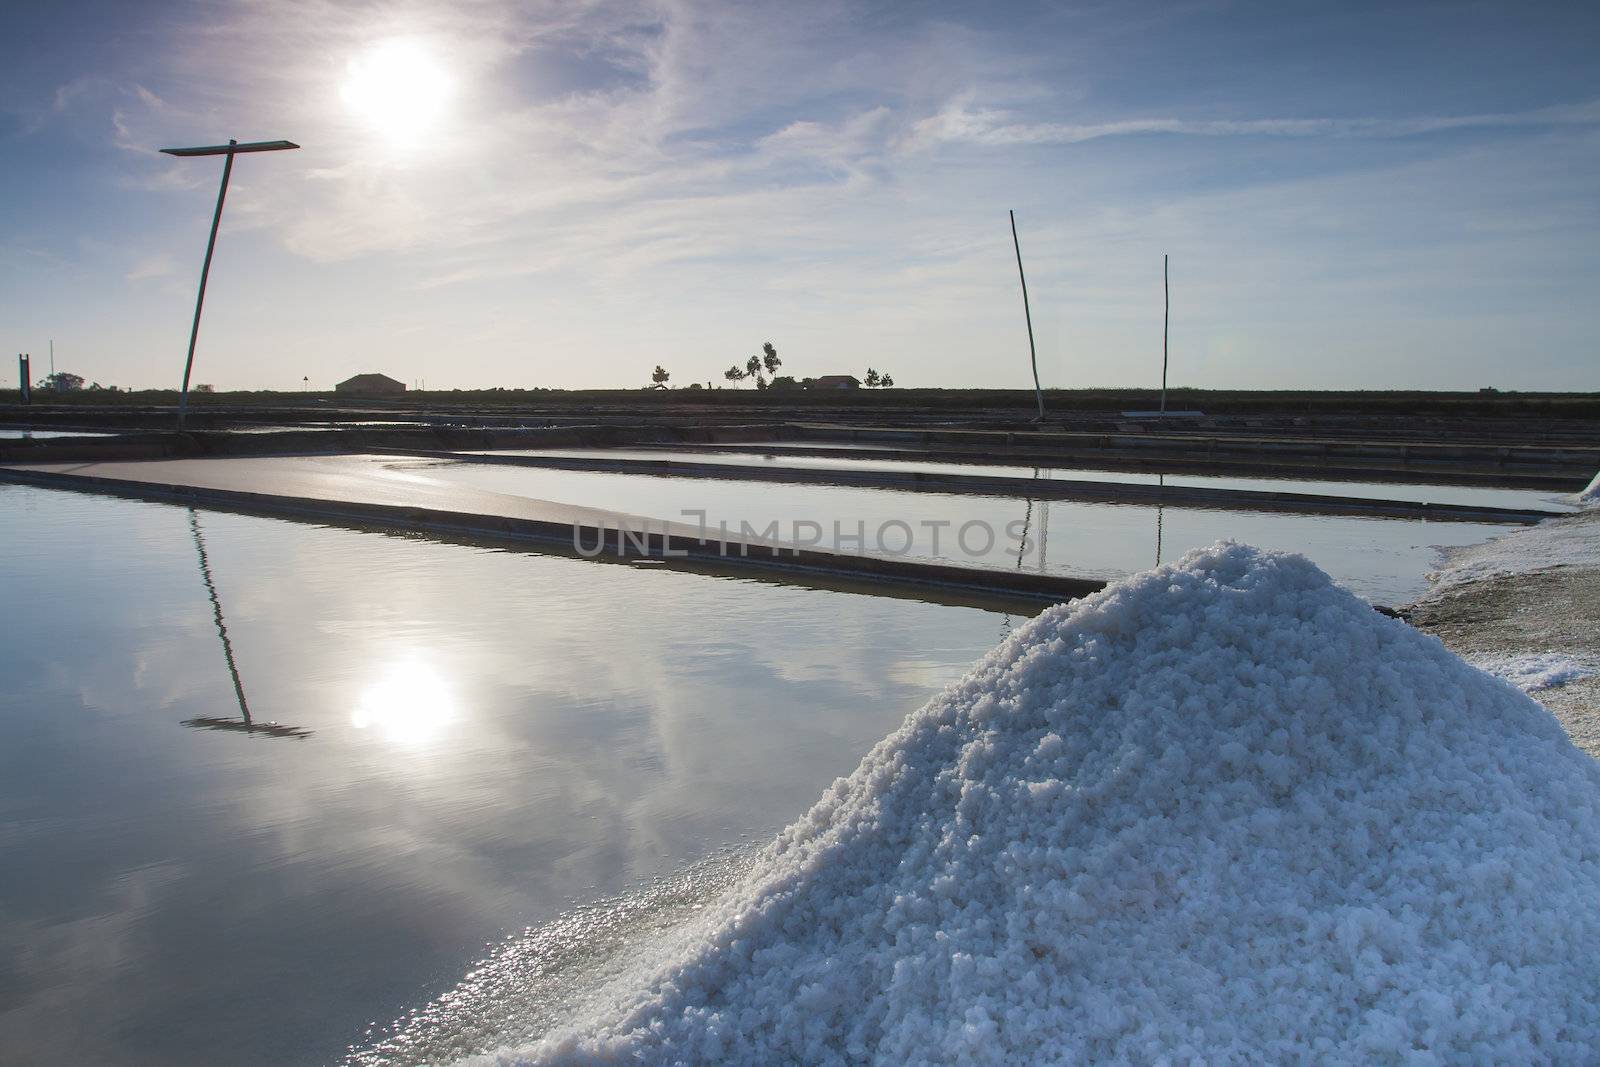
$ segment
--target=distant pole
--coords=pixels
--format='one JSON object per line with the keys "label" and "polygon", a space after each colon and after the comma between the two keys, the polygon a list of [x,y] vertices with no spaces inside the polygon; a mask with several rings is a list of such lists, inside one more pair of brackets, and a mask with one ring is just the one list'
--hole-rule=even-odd
{"label": "distant pole", "polygon": [[1042,421],[1045,413],[1037,368],[1036,350],[1031,323],[1031,318],[1021,255],[1015,220],[1014,211],[1008,211],[1012,230],[1024,304],[1030,348],[1030,358],[1035,386],[1038,414],[1035,421]]}
{"label": "distant pole", "polygon": [[202,270],[179,400],[177,420],[178,429],[182,430],[184,426],[191,373],[204,298],[222,211],[236,154],[299,148],[296,144],[286,141],[254,142],[241,145],[236,139],[230,139],[227,145],[182,148],[160,149],[162,153],[177,156],[225,155],[225,162]]}
{"label": "distant pole", "polygon": [[1168,276],[1168,255],[1164,253],[1163,261],[1164,310],[1163,329],[1163,363],[1160,405],[1160,411],[1164,414],[1166,410],[1166,400],[1168,369],[1168,341],[1170,310],[1170,292]]}
{"label": "distant pole", "polygon": [[31,404],[30,361],[28,354],[19,354],[20,401],[24,405]]}
{"label": "distant pole", "polygon": [[52,380],[55,373],[55,369],[53,351],[53,339],[51,339],[49,343],[49,349],[50,369]]}

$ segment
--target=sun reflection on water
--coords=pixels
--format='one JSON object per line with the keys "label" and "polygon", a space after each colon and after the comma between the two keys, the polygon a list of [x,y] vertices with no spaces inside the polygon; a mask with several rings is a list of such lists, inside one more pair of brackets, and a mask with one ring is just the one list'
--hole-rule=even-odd
{"label": "sun reflection on water", "polygon": [[352,715],[352,724],[358,729],[375,729],[390,741],[406,744],[424,744],[436,738],[456,717],[457,711],[452,693],[437,670],[428,664],[413,660],[392,663],[363,693]]}

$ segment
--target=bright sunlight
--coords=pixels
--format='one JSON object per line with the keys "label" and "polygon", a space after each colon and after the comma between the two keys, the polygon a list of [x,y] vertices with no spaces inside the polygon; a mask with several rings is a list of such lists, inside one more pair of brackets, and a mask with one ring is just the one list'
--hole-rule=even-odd
{"label": "bright sunlight", "polygon": [[391,665],[364,693],[352,717],[352,724],[359,729],[375,728],[389,740],[410,744],[423,744],[434,738],[455,716],[455,706],[451,695],[443,680],[433,668],[415,661],[403,661]]}
{"label": "bright sunlight", "polygon": [[348,108],[382,137],[394,143],[402,143],[419,135],[433,125],[444,111],[452,87],[449,77],[429,49],[417,40],[399,39],[382,43],[351,62],[340,94]]}

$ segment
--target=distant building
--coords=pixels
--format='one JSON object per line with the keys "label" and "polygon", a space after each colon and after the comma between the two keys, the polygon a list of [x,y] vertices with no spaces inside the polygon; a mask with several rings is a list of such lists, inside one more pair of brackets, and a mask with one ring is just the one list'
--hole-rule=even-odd
{"label": "distant building", "polygon": [[404,383],[379,373],[363,373],[335,385],[335,393],[356,394],[395,394],[405,392],[407,387]]}
{"label": "distant building", "polygon": [[805,384],[806,388],[813,389],[858,389],[861,384],[859,379],[851,375],[825,375],[810,379]]}

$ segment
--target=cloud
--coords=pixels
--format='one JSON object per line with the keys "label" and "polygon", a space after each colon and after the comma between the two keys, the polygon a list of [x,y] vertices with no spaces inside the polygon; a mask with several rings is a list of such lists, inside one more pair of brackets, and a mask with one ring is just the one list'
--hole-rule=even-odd
{"label": "cloud", "polygon": [[158,253],[138,260],[124,276],[126,281],[133,282],[165,277],[174,273],[177,269],[177,265],[171,256],[165,253]]}
{"label": "cloud", "polygon": [[960,142],[994,146],[1075,144],[1103,138],[1155,134],[1198,137],[1357,138],[1400,138],[1455,130],[1600,125],[1600,101],[1576,106],[1553,107],[1517,113],[1382,118],[1370,117],[1334,118],[1267,118],[1208,120],[1153,118],[1084,123],[1019,122],[1012,112],[971,106],[969,97],[958,100],[915,125],[917,143]]}
{"label": "cloud", "polygon": [[[1097,8],[960,23],[921,12],[840,2],[462,0],[448,5],[394,0],[222,0],[176,26],[140,64],[103,71],[98,89],[72,88],[70,122],[117,147],[107,181],[127,191],[128,218],[148,209],[197,226],[211,208],[220,162],[156,157],[157,145],[289,137],[303,150],[239,160],[227,200],[224,243],[251,245],[262,276],[249,299],[288,301],[304,314],[282,325],[278,343],[378,344],[397,300],[430,328],[413,347],[444,346],[489,322],[502,338],[463,359],[462,374],[492,383],[531,373],[561,385],[609,382],[607,358],[534,366],[523,351],[628,351],[664,339],[708,365],[672,367],[687,379],[714,370],[716,336],[772,319],[852,361],[889,339],[928,353],[929,374],[946,383],[969,380],[975,356],[1008,330],[1015,298],[1005,208],[1017,207],[1033,280],[1143,316],[1143,265],[1168,242],[1188,260],[1213,257],[1285,214],[1274,241],[1251,241],[1262,270],[1234,261],[1230,278],[1275,292],[1266,265],[1282,264],[1286,248],[1378,273],[1394,256],[1396,226],[1362,210],[1408,164],[1432,159],[1457,192],[1500,180],[1463,162],[1473,145],[1526,159],[1528,178],[1561,178],[1547,202],[1508,187],[1493,211],[1460,216],[1459,197],[1423,197],[1399,227],[1430,222],[1420,253],[1436,252],[1475,227],[1505,227],[1508,246],[1551,257],[1569,238],[1533,222],[1593,199],[1550,143],[1595,141],[1600,102],[1513,112],[1492,88],[1455,93],[1463,114],[1373,115],[1371,99],[1406,100],[1392,71],[1361,92],[1330,87],[1325,104],[1351,117],[1307,117],[1260,79],[1177,93],[1156,77],[1129,92],[1131,66],[1185,43]],[[396,36],[424,42],[453,80],[448,111],[435,126],[394,143],[366,126],[340,99],[352,59]],[[1029,146],[1083,144],[1068,167]],[[1346,173],[1362,179],[1360,197],[1332,183]],[[1517,99],[1562,100],[1548,85]],[[328,310],[365,305],[365,318]],[[105,258],[117,277],[126,258]],[[1331,184],[1295,185],[1316,174]]]}

